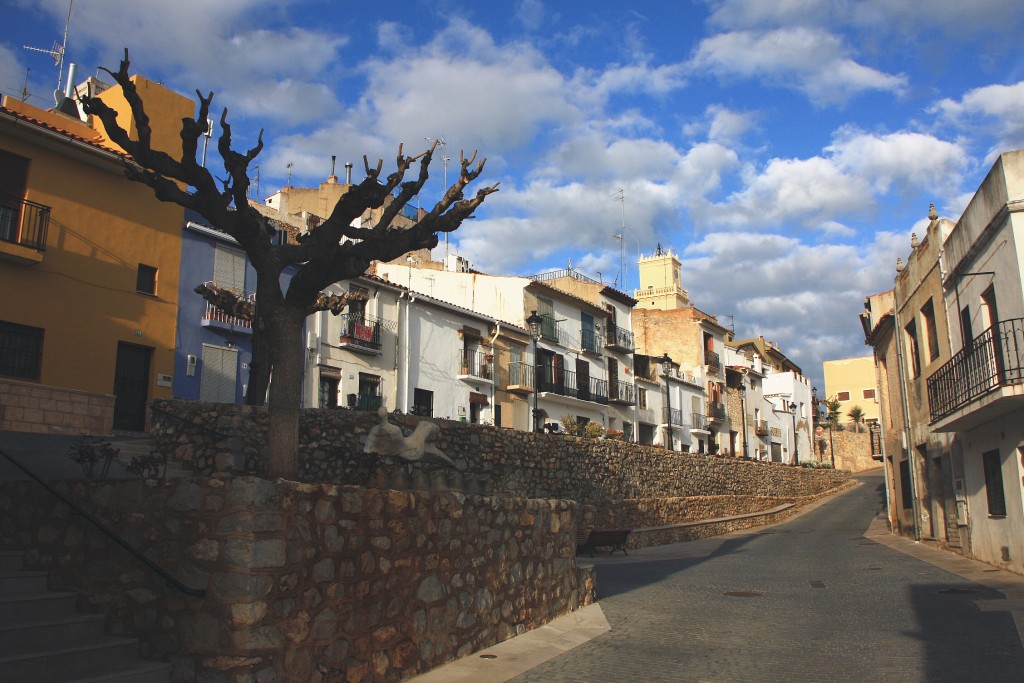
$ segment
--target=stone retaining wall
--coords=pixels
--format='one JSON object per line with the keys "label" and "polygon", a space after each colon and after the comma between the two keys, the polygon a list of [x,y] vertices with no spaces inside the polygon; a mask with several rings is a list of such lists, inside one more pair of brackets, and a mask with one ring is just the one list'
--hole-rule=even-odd
{"label": "stone retaining wall", "polygon": [[831,446],[835,447],[835,463],[837,468],[848,470],[854,473],[881,467],[881,462],[873,459],[871,453],[871,436],[866,426],[861,426],[862,431],[858,432],[848,428],[841,431],[837,429],[832,430],[831,437],[827,427],[821,436],[816,437],[817,446],[822,455],[822,461],[831,462]]}
{"label": "stone retaining wall", "polygon": [[51,587],[79,591],[85,610],[107,612],[113,632],[140,636],[144,656],[173,662],[172,682],[234,683],[244,681],[392,681],[420,672],[538,626],[594,600],[593,574],[577,568],[575,557],[576,503],[565,500],[530,500],[439,492],[402,492],[244,477],[200,477],[146,482],[61,482],[57,489],[96,514],[123,537],[190,587],[207,589],[206,598],[190,598],[177,591],[30,481],[0,484],[0,538],[5,549],[25,549],[27,567],[51,571]]}
{"label": "stone retaining wall", "polygon": [[[569,499],[585,502],[700,496],[808,496],[833,488],[850,478],[848,472],[799,468],[773,463],[741,460],[733,457],[673,453],[657,448],[609,440],[595,440],[555,434],[539,434],[440,420],[437,446],[457,463],[457,471],[430,463],[405,464],[401,467],[362,452],[369,429],[378,421],[376,414],[346,410],[303,410],[300,425],[300,478],[307,481],[326,481],[386,488],[450,488],[528,498]],[[265,462],[266,412],[261,408],[177,401],[158,401],[154,402],[152,436],[157,452],[192,465],[205,474],[220,471],[261,473]],[[420,418],[406,416],[390,416],[410,432]]]}
{"label": "stone retaining wall", "polygon": [[114,406],[114,396],[74,390],[0,378],[0,429],[20,432],[107,435],[112,429]]}

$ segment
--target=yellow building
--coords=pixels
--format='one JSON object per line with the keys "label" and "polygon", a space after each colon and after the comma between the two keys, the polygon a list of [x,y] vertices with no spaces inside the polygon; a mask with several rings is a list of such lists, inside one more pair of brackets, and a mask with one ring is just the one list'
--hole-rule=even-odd
{"label": "yellow building", "polygon": [[874,360],[871,356],[824,361],[823,367],[826,396],[829,400],[836,399],[840,402],[840,422],[850,422],[849,411],[853,406],[859,406],[863,412],[864,423],[877,422],[879,418],[879,408]]}
{"label": "yellow building", "polygon": [[640,288],[635,290],[634,298],[637,302],[637,308],[647,310],[675,310],[689,307],[690,303],[687,290],[681,288],[681,262],[671,249],[664,251],[659,243],[655,254],[639,258],[639,274]]}
{"label": "yellow building", "polygon": [[[140,430],[145,427],[147,402],[153,398],[171,398],[183,208],[158,201],[150,188],[125,178],[125,154],[106,139],[100,123],[6,98],[0,104],[0,286],[4,294],[0,303],[0,430],[105,434],[114,429]],[[194,102],[143,78],[134,78],[153,126],[153,146],[180,156],[180,119],[194,114]],[[131,133],[136,128],[119,87],[112,87],[99,96],[121,113],[121,121]]]}

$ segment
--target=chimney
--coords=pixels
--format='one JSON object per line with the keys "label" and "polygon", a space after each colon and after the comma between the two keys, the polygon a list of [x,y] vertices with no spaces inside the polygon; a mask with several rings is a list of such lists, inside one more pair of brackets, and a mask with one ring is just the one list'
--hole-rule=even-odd
{"label": "chimney", "polygon": [[326,183],[333,184],[337,184],[338,179],[336,175],[335,175],[336,155],[331,155],[331,171]]}
{"label": "chimney", "polygon": [[346,162],[345,166],[346,172],[346,184],[351,184],[351,177],[353,165],[351,162]]}

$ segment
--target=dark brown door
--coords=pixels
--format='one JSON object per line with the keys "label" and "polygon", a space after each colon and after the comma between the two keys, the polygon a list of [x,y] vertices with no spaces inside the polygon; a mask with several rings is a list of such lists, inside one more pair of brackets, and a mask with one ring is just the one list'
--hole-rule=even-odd
{"label": "dark brown door", "polygon": [[130,431],[143,431],[145,427],[146,408],[152,348],[122,342],[118,342],[114,383],[115,403],[114,407],[113,428]]}

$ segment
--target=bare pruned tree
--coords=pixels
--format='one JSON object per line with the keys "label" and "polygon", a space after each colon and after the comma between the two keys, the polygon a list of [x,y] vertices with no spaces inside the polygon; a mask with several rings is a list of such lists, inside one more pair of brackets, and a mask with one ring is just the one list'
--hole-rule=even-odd
{"label": "bare pruned tree", "polygon": [[[128,153],[127,177],[151,187],[157,198],[198,212],[214,226],[234,238],[247,254],[257,273],[254,348],[254,358],[265,357],[274,374],[269,390],[268,475],[293,479],[297,474],[299,408],[304,367],[303,320],[315,310],[339,309],[346,303],[323,295],[321,291],[330,284],[362,275],[374,260],[388,261],[414,250],[437,246],[439,233],[453,232],[497,188],[497,184],[479,190],[469,199],[464,197],[465,188],[480,176],[486,160],[462,157],[459,177],[439,201],[412,226],[401,230],[390,225],[410,199],[417,196],[426,181],[434,147],[414,157],[405,156],[399,144],[395,171],[382,180],[382,160],[372,167],[364,156],[366,178],[342,195],[327,218],[292,244],[274,244],[272,223],[248,204],[249,166],[263,148],[262,130],[255,146],[243,154],[233,150],[226,108],[221,116],[218,148],[227,177],[219,180],[197,162],[198,140],[205,134],[213,93],[206,96],[197,91],[200,107],[195,119],[182,118],[181,155],[178,159],[151,146],[151,129],[142,100],[129,76],[128,51],[116,72],[106,70],[120,86],[136,122],[136,140],[117,123],[117,113],[97,97],[83,97],[85,111],[100,118],[109,138]],[[374,226],[356,228],[351,224],[369,209],[380,208],[395,193]],[[286,289],[280,285],[281,273],[290,266],[296,269]],[[406,182],[406,172],[418,161],[418,173]],[[266,387],[252,387],[248,391],[266,392]]]}

